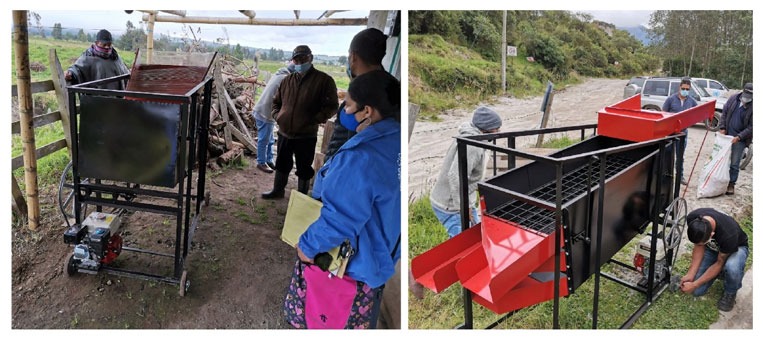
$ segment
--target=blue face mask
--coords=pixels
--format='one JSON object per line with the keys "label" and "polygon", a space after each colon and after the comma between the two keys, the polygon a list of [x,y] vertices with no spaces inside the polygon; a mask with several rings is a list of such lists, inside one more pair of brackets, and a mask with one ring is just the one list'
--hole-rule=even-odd
{"label": "blue face mask", "polygon": [[344,106],[340,112],[339,111],[339,116],[341,125],[348,129],[348,130],[355,131],[357,127],[359,124],[356,120],[354,116],[354,114],[350,114],[346,113]]}
{"label": "blue face mask", "polygon": [[304,63],[295,65],[295,70],[300,73],[303,73],[309,70],[311,66],[311,62],[306,62]]}
{"label": "blue face mask", "polygon": [[689,90],[680,90],[680,94],[684,97],[688,97],[689,95]]}

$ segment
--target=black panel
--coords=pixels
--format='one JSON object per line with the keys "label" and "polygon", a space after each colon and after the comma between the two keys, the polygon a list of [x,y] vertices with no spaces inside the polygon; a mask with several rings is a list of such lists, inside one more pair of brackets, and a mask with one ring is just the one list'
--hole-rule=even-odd
{"label": "black panel", "polygon": [[180,105],[91,95],[80,95],[80,116],[78,170],[82,177],[120,181],[142,184],[173,187],[178,183],[177,158],[179,139]]}

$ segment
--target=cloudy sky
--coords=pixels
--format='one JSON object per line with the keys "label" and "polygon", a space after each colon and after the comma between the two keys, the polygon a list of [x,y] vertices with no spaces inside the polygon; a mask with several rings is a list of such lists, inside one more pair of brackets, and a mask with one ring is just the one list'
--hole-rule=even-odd
{"label": "cloudy sky", "polygon": [[586,12],[593,15],[594,18],[598,20],[611,23],[618,27],[635,27],[640,25],[644,26],[648,26],[650,15],[653,11],[649,10],[594,10],[581,11]]}
{"label": "cloudy sky", "polygon": [[[347,54],[349,43],[354,35],[366,26],[265,26],[243,25],[191,24],[184,25],[179,23],[157,22],[154,27],[155,35],[165,34],[175,37],[181,37],[185,34],[190,37],[189,28],[203,40],[213,41],[219,38],[228,39],[232,45],[238,44],[261,48],[275,48],[289,51],[299,44],[308,44],[315,54],[323,54],[340,56]],[[31,10],[41,15],[41,24],[46,27],[50,27],[59,22],[63,28],[82,28],[87,33],[95,33],[104,27],[117,36],[125,31],[126,23],[130,20],[137,28],[142,22],[143,12],[135,11],[129,14],[122,10],[89,11],[75,10]],[[229,17],[246,18],[236,10],[205,11],[187,10],[185,16],[200,17]],[[294,19],[293,11],[258,11],[256,19]],[[330,18],[367,18],[369,11],[356,10],[336,13]],[[307,10],[300,13],[301,19],[316,19],[324,12]],[[163,17],[172,14],[161,13]],[[35,31],[31,26],[29,31]]]}

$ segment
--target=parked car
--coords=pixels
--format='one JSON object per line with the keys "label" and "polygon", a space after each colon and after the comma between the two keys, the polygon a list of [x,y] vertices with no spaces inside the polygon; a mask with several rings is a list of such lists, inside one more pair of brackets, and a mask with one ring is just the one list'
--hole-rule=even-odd
{"label": "parked car", "polygon": [[[648,110],[661,111],[663,105],[669,96],[677,92],[682,78],[678,77],[633,77],[626,86],[624,90],[624,98],[630,97],[636,94],[641,94],[641,103],[642,109]],[[692,81],[690,96],[699,102],[707,102],[712,100],[716,100],[715,107],[715,114],[713,119],[708,119],[704,122],[707,129],[711,131],[717,131],[718,129],[723,107],[727,99],[724,97],[715,97],[711,95],[706,91],[696,82]]]}
{"label": "parked car", "polygon": [[624,91],[624,98],[628,98],[636,94],[641,92],[641,88],[643,87],[645,80],[651,78],[650,76],[635,76],[637,77],[632,77],[626,85]]}
{"label": "parked car", "polygon": [[711,79],[703,78],[692,78],[692,80],[698,84],[698,85],[704,89],[711,95],[715,97],[721,97],[728,98],[730,89],[719,81]]}

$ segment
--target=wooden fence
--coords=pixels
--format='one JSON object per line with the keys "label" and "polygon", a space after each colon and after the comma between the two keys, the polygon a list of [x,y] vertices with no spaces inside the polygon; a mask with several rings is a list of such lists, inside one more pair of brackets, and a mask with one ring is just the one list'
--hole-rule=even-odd
{"label": "wooden fence", "polygon": [[[33,117],[33,125],[35,129],[61,121],[65,137],[40,147],[35,150],[37,160],[64,148],[70,149],[69,116],[68,101],[66,91],[66,83],[64,77],[63,70],[58,59],[55,49],[51,49],[49,53],[49,57],[51,68],[51,80],[32,83],[31,89],[33,94],[43,93],[54,91],[59,105],[59,110],[57,111]],[[23,218],[28,216],[26,200],[13,173],[11,173],[12,183],[11,182],[14,207]],[[12,172],[24,166],[23,154],[12,159]],[[12,123],[11,131],[13,135],[20,134],[20,122],[16,121]],[[12,89],[12,97],[17,97],[18,93],[17,86],[13,84]]]}

